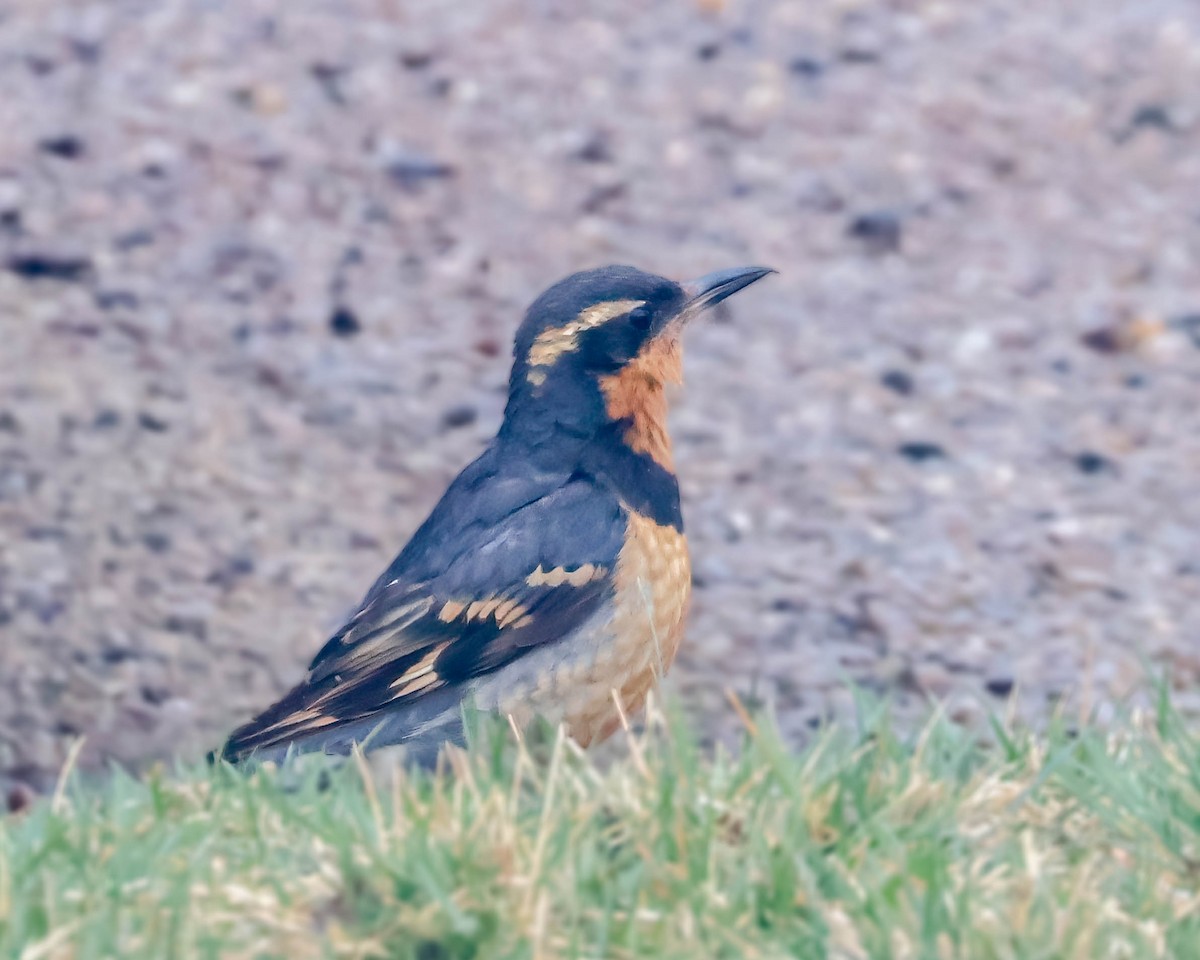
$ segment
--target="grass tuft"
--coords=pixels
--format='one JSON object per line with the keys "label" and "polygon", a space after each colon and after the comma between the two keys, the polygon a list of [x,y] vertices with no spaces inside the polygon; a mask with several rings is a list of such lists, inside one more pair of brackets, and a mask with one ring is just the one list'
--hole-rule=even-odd
{"label": "grass tuft", "polygon": [[760,718],[737,756],[702,752],[679,719],[659,720],[603,767],[557,736],[519,746],[501,729],[470,755],[455,753],[436,774],[399,772],[382,778],[361,757],[331,773],[310,765],[279,773],[197,768],[133,778],[120,772],[89,787],[68,776],[55,796],[0,822],[0,956],[31,960],[107,958],[464,958],[549,957],[912,958],[1186,958],[1200,956],[1200,743],[1163,701],[1156,715],[1105,731],[1052,729],[1040,737],[996,725],[996,744],[986,747],[940,717],[910,740],[895,735],[881,710],[863,709],[858,730],[830,729],[797,754]]}

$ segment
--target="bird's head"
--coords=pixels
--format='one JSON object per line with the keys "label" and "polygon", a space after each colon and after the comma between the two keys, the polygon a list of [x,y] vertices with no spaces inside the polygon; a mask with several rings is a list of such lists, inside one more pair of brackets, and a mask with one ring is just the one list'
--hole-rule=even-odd
{"label": "bird's head", "polygon": [[680,283],[626,266],[610,266],[574,274],[551,286],[532,303],[516,335],[507,417],[550,420],[586,431],[588,424],[633,417],[642,397],[652,398],[666,382],[677,382],[681,375],[680,335],[688,320],[773,271],[765,267],[746,267],[712,273],[690,282]]}

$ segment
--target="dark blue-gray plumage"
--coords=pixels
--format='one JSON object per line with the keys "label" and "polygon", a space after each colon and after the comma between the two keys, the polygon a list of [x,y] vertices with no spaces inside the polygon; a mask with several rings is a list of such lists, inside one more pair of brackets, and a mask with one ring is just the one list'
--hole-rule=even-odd
{"label": "dark blue-gray plumage", "polygon": [[665,426],[664,383],[679,376],[678,336],[688,317],[771,272],[760,267],[726,271],[684,285],[628,267],[617,266],[571,275],[533,302],[516,336],[508,402],[502,427],[484,452],[457,477],[414,536],[370,589],[355,614],[318,652],[302,682],[262,714],[232,734],[220,753],[225,760],[279,759],[292,749],[346,753],[352,745],[406,744],[415,760],[430,761],[444,741],[462,739],[461,706],[467,699],[506,713],[542,712],[563,720],[581,742],[605,736],[617,715],[608,693],[633,710],[670,661],[681,630],[691,580],[678,493]]}

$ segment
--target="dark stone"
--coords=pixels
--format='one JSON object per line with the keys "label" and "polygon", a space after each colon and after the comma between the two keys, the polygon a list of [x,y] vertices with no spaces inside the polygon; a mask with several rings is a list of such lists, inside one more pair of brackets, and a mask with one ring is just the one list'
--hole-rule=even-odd
{"label": "dark stone", "polygon": [[207,626],[205,621],[199,617],[185,616],[170,614],[163,620],[163,628],[169,632],[184,634],[201,641],[205,640],[207,636]]}
{"label": "dark stone", "polygon": [[1001,698],[1008,697],[1014,688],[1015,684],[1014,679],[1007,677],[996,677],[987,680],[984,685],[987,692],[992,695]]}
{"label": "dark stone", "polygon": [[589,214],[595,214],[600,212],[612,202],[624,196],[628,192],[625,183],[614,183],[594,190],[584,201],[581,207],[582,212]]}
{"label": "dark stone", "polygon": [[418,154],[412,154],[390,161],[385,169],[392,181],[406,191],[416,191],[423,187],[428,181],[449,178],[455,175],[456,171],[451,164]]}
{"label": "dark stone", "polygon": [[129,647],[123,646],[110,645],[104,647],[100,653],[100,659],[102,663],[109,665],[116,665],[131,660],[139,659],[139,655],[137,651]]}
{"label": "dark stone", "polygon": [[361,324],[356,314],[348,308],[343,306],[335,309],[329,318],[329,326],[332,333],[340,337],[351,337],[361,332]]}
{"label": "dark stone", "polygon": [[17,434],[21,433],[19,421],[12,412],[4,410],[0,412],[0,432],[6,433]]}
{"label": "dark stone", "polygon": [[918,463],[936,459],[943,459],[947,457],[945,450],[940,445],[930,442],[914,441],[902,444],[896,449],[900,454],[911,461]]}
{"label": "dark stone", "polygon": [[345,73],[345,68],[331,64],[318,62],[310,66],[310,72],[330,102],[343,107],[347,101],[341,85],[341,80]]}
{"label": "dark stone", "polygon": [[245,554],[239,554],[230,558],[228,565],[228,569],[237,576],[247,575],[251,573],[255,570],[255,562],[252,556]]}
{"label": "dark stone", "polygon": [[98,412],[92,422],[93,429],[107,429],[115,427],[120,423],[121,416],[119,412],[110,408],[106,408]]}
{"label": "dark stone", "polygon": [[697,59],[703,62],[709,62],[715,59],[720,55],[721,47],[719,43],[715,42],[707,42],[698,47],[696,51]]}
{"label": "dark stone", "polygon": [[1126,346],[1125,341],[1117,327],[1103,327],[1088,332],[1080,336],[1081,343],[1096,352],[1104,354],[1113,354],[1121,352]]}
{"label": "dark stone", "polygon": [[115,238],[114,245],[118,250],[126,251],[153,244],[155,239],[153,232],[147,229],[136,229],[121,234]]}
{"label": "dark stone", "polygon": [[902,225],[900,217],[892,211],[874,211],[861,214],[853,218],[847,228],[847,232],[850,237],[862,243],[868,252],[878,255],[899,251],[902,240]]}
{"label": "dark stone", "polygon": [[161,554],[167,552],[171,546],[171,540],[169,536],[163,533],[151,531],[144,534],[141,539],[144,546],[153,553]]}
{"label": "dark stone", "polygon": [[144,684],[140,690],[143,701],[153,706],[160,705],[170,698],[170,691],[161,687],[152,687]]}
{"label": "dark stone", "polygon": [[1110,459],[1093,451],[1085,451],[1075,455],[1074,462],[1077,468],[1083,473],[1090,475],[1112,470],[1114,465]]}
{"label": "dark stone", "polygon": [[67,532],[63,528],[46,525],[31,525],[25,529],[26,539],[36,542],[65,542],[68,538]]}
{"label": "dark stone", "polygon": [[143,411],[138,413],[138,424],[141,428],[150,432],[166,432],[169,428],[169,424],[160,418],[146,411]]}
{"label": "dark stone", "polygon": [[807,79],[815,79],[824,73],[825,67],[818,61],[810,57],[800,56],[791,60],[788,65],[789,72]]}
{"label": "dark stone", "polygon": [[1129,122],[1125,136],[1126,138],[1139,129],[1151,129],[1172,134],[1175,130],[1175,125],[1170,115],[1164,106],[1160,104],[1144,104],[1135,111]]}
{"label": "dark stone", "polygon": [[99,308],[106,311],[119,308],[136,309],[139,304],[138,296],[128,291],[114,290],[112,291],[97,291],[94,297],[94,301]]}
{"label": "dark stone", "polygon": [[25,63],[31,73],[38,77],[47,76],[52,73],[57,69],[57,63],[51,59],[35,55],[30,55],[25,58]]}
{"label": "dark stone", "polygon": [[11,257],[6,264],[6,269],[27,280],[50,280],[66,282],[80,282],[91,274],[92,266],[91,261],[85,258],[63,257],[37,253]]}
{"label": "dark stone", "polygon": [[442,419],[442,426],[446,429],[454,429],[470,425],[477,420],[478,412],[475,407],[465,404],[452,407],[444,412]]}
{"label": "dark stone", "polygon": [[33,611],[39,620],[43,625],[49,625],[55,621],[66,611],[66,605],[63,601],[55,599],[45,603],[38,604],[33,607]]}
{"label": "dark stone", "polygon": [[610,163],[614,159],[610,146],[610,138],[605,132],[597,131],[591,135],[585,144],[575,154],[576,159],[585,163]]}
{"label": "dark stone", "polygon": [[838,58],[844,63],[854,65],[867,65],[877,63],[881,58],[879,53],[875,51],[858,47],[849,47],[839,51]]}
{"label": "dark stone", "polygon": [[908,373],[900,370],[887,370],[880,377],[880,381],[883,386],[902,396],[910,396],[915,390],[914,381]]}
{"label": "dark stone", "polygon": [[210,572],[206,579],[207,583],[216,585],[226,590],[231,589],[238,581],[254,572],[255,568],[255,562],[252,556],[244,552],[233,556]]}
{"label": "dark stone", "polygon": [[401,65],[407,70],[416,71],[423,70],[429,67],[434,60],[434,55],[431,51],[416,50],[399,53],[398,58]]}
{"label": "dark stone", "polygon": [[65,135],[57,137],[48,138],[39,142],[38,147],[43,152],[67,160],[76,160],[82,157],[86,152],[85,143],[79,138],[72,135]]}
{"label": "dark stone", "polygon": [[7,789],[5,799],[5,807],[9,815],[22,813],[32,807],[37,799],[37,793],[27,784],[23,782],[17,782],[10,785]]}
{"label": "dark stone", "polygon": [[13,233],[19,233],[23,227],[22,213],[14,208],[0,212],[0,228]]}
{"label": "dark stone", "polygon": [[377,537],[371,534],[356,530],[350,532],[349,539],[349,547],[353,550],[377,550],[381,549],[383,545],[381,540]]}

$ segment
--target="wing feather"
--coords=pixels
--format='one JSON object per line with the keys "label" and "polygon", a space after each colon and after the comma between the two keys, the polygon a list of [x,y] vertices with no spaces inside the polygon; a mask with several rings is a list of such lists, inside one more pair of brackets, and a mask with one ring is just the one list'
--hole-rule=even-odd
{"label": "wing feather", "polygon": [[[464,550],[457,543],[453,560],[439,572],[410,545],[405,552],[424,562],[389,568],[390,580],[380,580],[348,623],[331,637],[314,659],[304,680],[272,707],[231,735],[221,755],[233,761],[259,751],[278,751],[293,743],[300,749],[346,748],[345,736],[337,731],[367,729],[372,718],[389,719],[389,743],[405,740],[404,711],[424,718],[426,701],[437,691],[455,694],[449,702],[457,703],[472,680],[499,669],[536,647],[561,639],[613,594],[612,571],[622,543],[624,523],[620,504],[588,484],[575,480],[482,529],[475,523],[474,550]],[[427,575],[417,579],[410,575],[417,570]]]}

